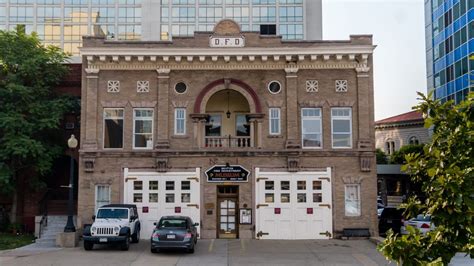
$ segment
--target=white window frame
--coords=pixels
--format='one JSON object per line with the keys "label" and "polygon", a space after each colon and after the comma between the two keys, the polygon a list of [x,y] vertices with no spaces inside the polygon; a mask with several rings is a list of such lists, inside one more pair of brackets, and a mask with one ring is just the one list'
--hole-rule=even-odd
{"label": "white window frame", "polygon": [[[322,118],[322,108],[301,108],[301,112],[300,110],[301,116],[301,144],[304,149],[322,149],[323,147],[323,137]],[[321,143],[320,147],[312,146],[304,146],[303,135],[306,134],[320,134]],[[320,131],[321,132],[303,132],[303,120],[318,121],[319,121]],[[318,109],[320,114],[319,116],[303,116],[303,112],[304,110],[308,110],[310,109]]]}
{"label": "white window frame", "polygon": [[[335,149],[351,149],[353,146],[353,139],[352,118],[352,108],[350,107],[337,107],[335,108],[331,108],[331,140],[332,148]],[[349,122],[349,135],[350,133],[349,142],[349,146],[339,147],[335,147],[334,144],[334,133],[335,135],[334,128],[334,121],[336,120],[348,120]],[[333,110],[342,110],[349,110],[349,116],[334,116],[333,114]],[[339,134],[345,134],[348,132],[336,132]]]}
{"label": "white window frame", "polygon": [[[175,117],[174,122],[174,134],[177,135],[185,135],[186,133],[186,108],[178,107],[180,108],[175,108],[175,112],[174,117]],[[183,130],[182,132],[178,132],[178,122],[181,121],[182,121],[183,125]],[[178,118],[178,112],[182,110],[183,114],[182,118]]]}
{"label": "white window frame", "polygon": [[[269,108],[269,134],[272,135],[281,135],[281,109],[277,107],[271,107],[273,108]],[[276,121],[278,122],[278,131],[276,132],[272,132],[272,122],[273,124],[275,120]],[[273,115],[273,111],[276,111],[277,116],[275,117],[271,116]]]}
{"label": "white window frame", "polygon": [[[133,108],[133,128],[132,141],[133,149],[142,150],[148,150],[153,149],[154,133],[154,115],[155,113],[153,108]],[[136,147],[135,139],[135,135],[137,135],[136,130],[136,120],[149,121],[151,121],[151,141],[152,144],[151,147]],[[137,118],[136,115],[135,111],[138,111],[136,110],[141,110],[152,111],[152,115],[151,118],[147,117],[146,118],[142,117]],[[139,135],[146,135],[150,134],[150,133],[139,133]]]}
{"label": "white window frame", "polygon": [[[110,150],[117,150],[122,149],[124,148],[124,144],[125,124],[125,109],[123,108],[103,108],[103,116],[102,123],[103,121],[103,126],[102,128],[103,132],[102,137],[103,135],[102,143],[103,149]],[[105,145],[105,129],[106,125],[105,120],[108,118],[106,118],[105,114],[106,110],[122,110],[123,112],[123,116],[121,117],[112,117],[107,119],[123,119],[122,120],[122,147],[120,148],[106,148]]]}
{"label": "white window frame", "polygon": [[[361,200],[360,195],[361,185],[359,184],[345,184],[344,188],[345,190],[344,200],[345,200],[344,204],[345,208],[345,216],[349,216],[354,217],[361,216]],[[350,199],[348,199],[348,188],[350,187],[355,187],[357,190],[357,198],[356,200]],[[357,213],[354,213],[348,212],[348,203],[356,203]]]}
{"label": "white window frame", "polygon": [[[94,214],[96,213],[98,208],[107,204],[110,204],[111,200],[111,186],[107,184],[96,184],[95,187],[95,210]],[[98,193],[99,187],[107,187],[108,189],[108,203],[103,204],[99,206],[98,203]],[[104,202],[106,201],[102,201],[100,202]]]}

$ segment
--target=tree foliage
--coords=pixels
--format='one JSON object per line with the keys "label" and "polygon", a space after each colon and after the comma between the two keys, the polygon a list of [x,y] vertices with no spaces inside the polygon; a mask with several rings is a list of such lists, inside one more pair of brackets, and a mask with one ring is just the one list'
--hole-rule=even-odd
{"label": "tree foliage", "polygon": [[34,183],[34,176],[39,176],[47,173],[51,168],[54,158],[61,154],[63,149],[55,140],[55,136],[58,136],[58,126],[64,114],[71,106],[71,99],[57,96],[52,90],[60,81],[67,71],[67,67],[63,64],[68,56],[58,48],[53,46],[44,47],[34,33],[31,37],[18,30],[16,31],[0,31],[0,189],[2,193],[15,190],[16,178],[20,173],[28,173]]}
{"label": "tree foliage", "polygon": [[389,163],[392,164],[404,164],[406,163],[405,156],[409,154],[418,153],[423,153],[423,150],[424,144],[409,144],[411,145],[406,145],[402,146],[399,150],[395,151],[390,157]]}
{"label": "tree foliage", "polygon": [[456,252],[467,252],[473,259],[474,255],[474,239],[473,235],[474,227],[473,219],[474,209],[474,152],[474,93],[470,93],[464,101],[457,105],[450,101],[443,104],[419,93],[423,101],[415,109],[422,111],[425,117],[425,127],[433,127],[433,134],[431,142],[425,145],[423,153],[415,153],[406,155],[407,164],[402,167],[411,174],[413,180],[420,183],[427,197],[423,202],[415,197],[410,198],[408,202],[403,207],[407,208],[406,216],[413,217],[419,213],[431,214],[432,222],[437,226],[435,230],[423,235],[417,230],[411,228],[409,235],[400,236],[390,233],[379,248],[386,258],[407,265],[435,265],[442,264],[447,265]]}
{"label": "tree foliage", "polygon": [[379,148],[377,148],[376,151],[376,163],[379,164],[387,164],[388,162],[387,156],[383,150]]}

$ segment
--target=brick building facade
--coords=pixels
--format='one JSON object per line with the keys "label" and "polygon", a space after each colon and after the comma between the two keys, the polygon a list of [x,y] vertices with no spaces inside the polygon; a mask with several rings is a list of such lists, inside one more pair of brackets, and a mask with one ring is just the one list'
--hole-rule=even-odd
{"label": "brick building facade", "polygon": [[374,137],[373,106],[372,37],[364,35],[351,36],[349,41],[282,41],[280,37],[261,36],[255,32],[241,32],[236,22],[224,20],[217,24],[213,32],[196,32],[192,38],[175,38],[171,41],[154,42],[134,41],[107,41],[98,37],[84,37],[81,52],[83,62],[81,132],[79,174],[78,225],[90,223],[95,209],[104,203],[137,203],[143,224],[141,238],[148,238],[151,234],[152,223],[164,215],[178,214],[187,215],[200,224],[199,229],[202,238],[236,238],[286,239],[327,238],[339,236],[344,228],[368,228],[372,235],[377,235],[375,149]]}

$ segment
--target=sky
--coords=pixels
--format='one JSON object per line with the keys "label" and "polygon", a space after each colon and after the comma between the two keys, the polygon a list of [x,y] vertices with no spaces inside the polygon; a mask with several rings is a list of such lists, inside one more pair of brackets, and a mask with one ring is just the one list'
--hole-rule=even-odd
{"label": "sky", "polygon": [[426,94],[427,83],[426,78],[425,38],[424,13],[424,0],[323,0],[323,40],[330,40],[349,39],[350,34],[373,34],[373,42],[377,47],[374,52],[374,83],[375,105],[375,120],[378,120],[411,111],[411,107],[417,104],[417,90]]}

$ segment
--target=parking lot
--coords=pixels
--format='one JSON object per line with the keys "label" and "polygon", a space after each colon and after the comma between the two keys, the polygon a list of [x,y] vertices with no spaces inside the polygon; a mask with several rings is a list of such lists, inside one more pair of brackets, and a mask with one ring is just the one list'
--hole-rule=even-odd
{"label": "parking lot", "polygon": [[66,249],[36,251],[32,250],[17,250],[0,253],[0,265],[142,265],[204,265],[208,266],[215,265],[388,265],[387,261],[377,252],[373,243],[367,240],[318,240],[296,241],[261,240],[224,240],[220,239],[212,240],[199,240],[194,254],[177,251],[172,251],[155,254],[150,253],[150,241],[142,241],[137,244],[132,244],[129,251],[122,251],[117,247],[96,246],[93,251],[85,251],[82,247]]}

